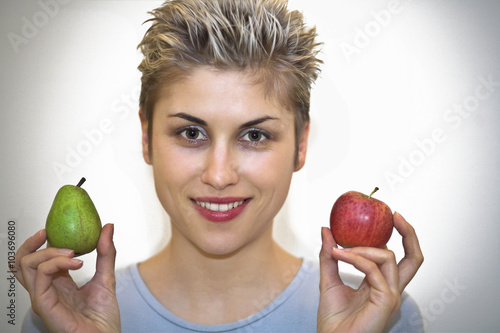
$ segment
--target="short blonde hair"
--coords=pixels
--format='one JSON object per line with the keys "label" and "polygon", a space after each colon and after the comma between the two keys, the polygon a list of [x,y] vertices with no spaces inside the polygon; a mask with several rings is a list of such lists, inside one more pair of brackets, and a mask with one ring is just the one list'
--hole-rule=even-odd
{"label": "short blonde hair", "polygon": [[249,71],[254,75],[256,82],[264,84],[266,92],[273,95],[283,106],[295,113],[295,133],[297,140],[309,119],[310,95],[311,86],[319,74],[319,65],[322,61],[317,58],[316,28],[306,28],[302,13],[288,10],[286,1],[280,0],[170,0],[151,12],[154,17],[145,22],[153,22],[138,47],[142,52],[144,57],[138,68],[142,73],[141,83],[140,106],[148,125],[148,136],[151,141],[152,115],[158,91],[161,87],[173,83],[189,74],[192,69],[207,66],[220,69]]}

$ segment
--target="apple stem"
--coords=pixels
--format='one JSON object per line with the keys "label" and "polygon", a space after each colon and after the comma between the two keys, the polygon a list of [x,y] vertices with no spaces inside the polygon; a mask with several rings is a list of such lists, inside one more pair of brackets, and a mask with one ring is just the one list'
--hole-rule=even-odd
{"label": "apple stem", "polygon": [[379,190],[378,186],[377,188],[376,186],[375,188],[371,193],[369,196],[369,198],[371,198],[373,194]]}
{"label": "apple stem", "polygon": [[82,187],[80,186],[86,181],[85,177],[82,177],[81,179],[76,186],[78,187]]}

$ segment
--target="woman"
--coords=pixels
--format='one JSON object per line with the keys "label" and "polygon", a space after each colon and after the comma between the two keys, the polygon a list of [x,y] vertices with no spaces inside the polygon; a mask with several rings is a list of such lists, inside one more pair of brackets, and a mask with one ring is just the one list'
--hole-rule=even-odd
{"label": "woman", "polygon": [[[150,259],[116,273],[114,266],[116,252],[112,241],[113,225],[105,225],[98,243],[96,273],[87,284],[78,289],[67,272],[83,266],[71,250],[49,248],[38,250],[46,240],[45,230],[41,230],[22,245],[15,259],[19,266],[17,278],[30,294],[33,311],[27,318],[24,326],[27,331],[48,329],[55,332],[186,332],[191,331],[320,332],[381,331],[385,329],[421,331],[417,309],[409,298],[402,299],[401,294],[423,261],[415,231],[399,214],[394,213],[394,225],[403,238],[406,257],[398,264],[390,250],[369,248],[338,249],[328,227],[321,230],[323,243],[319,264],[293,256],[278,245],[272,238],[272,221],[285,201],[293,173],[301,169],[305,162],[309,129],[309,110],[310,88],[319,72],[314,28],[306,29],[300,12],[289,12],[282,1],[191,0],[186,1],[169,1],[153,12],[152,25],[139,46],[145,57],[139,67],[143,75],[140,102],[140,115],[144,159],[153,169],[156,192],[171,221],[172,235],[166,247]],[[352,264],[367,276],[357,290],[343,284],[338,272],[338,260]]]}

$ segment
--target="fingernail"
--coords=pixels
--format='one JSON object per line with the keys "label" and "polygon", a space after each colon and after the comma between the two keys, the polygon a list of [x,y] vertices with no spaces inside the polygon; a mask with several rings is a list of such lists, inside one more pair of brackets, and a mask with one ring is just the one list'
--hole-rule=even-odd
{"label": "fingernail", "polygon": [[39,237],[42,233],[44,230],[45,229],[40,229],[35,235],[35,237]]}
{"label": "fingernail", "polygon": [[72,262],[78,264],[82,264],[83,262],[83,261],[79,259],[73,259],[75,258],[71,259]]}
{"label": "fingernail", "polygon": [[66,249],[62,248],[57,250],[59,251],[59,252],[63,254],[68,255],[72,254],[73,250],[69,249]]}

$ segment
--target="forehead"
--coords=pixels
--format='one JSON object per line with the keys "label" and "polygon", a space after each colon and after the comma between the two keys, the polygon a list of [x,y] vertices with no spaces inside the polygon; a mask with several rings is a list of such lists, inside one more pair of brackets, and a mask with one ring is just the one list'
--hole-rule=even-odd
{"label": "forehead", "polygon": [[155,109],[160,109],[169,112],[179,112],[215,114],[219,113],[244,117],[260,113],[264,113],[287,118],[293,118],[293,114],[286,109],[278,100],[275,94],[266,91],[266,85],[259,80],[254,73],[242,71],[219,70],[211,68],[197,68],[172,84],[162,87],[159,92]]}

